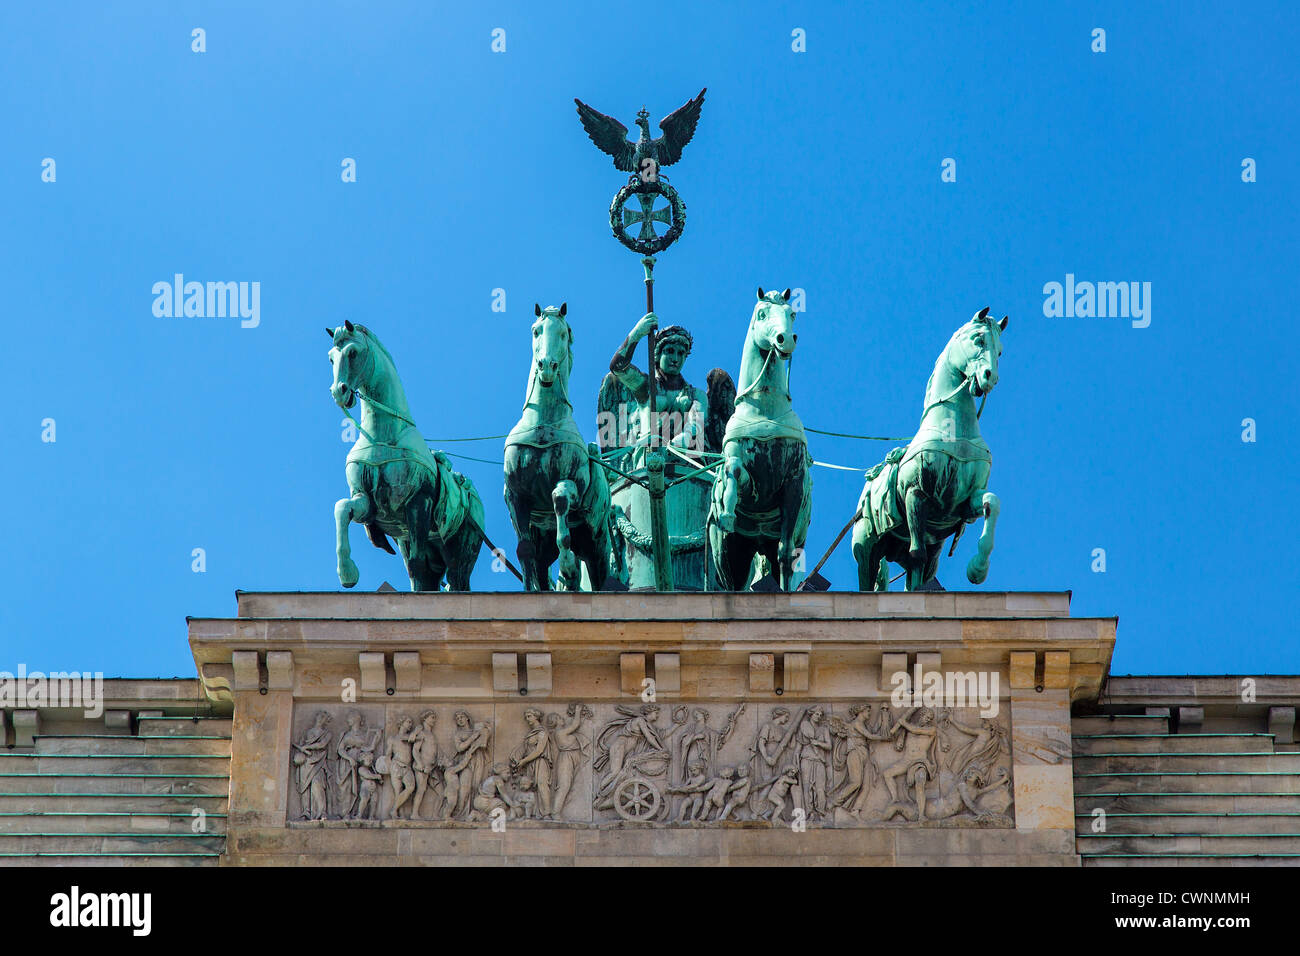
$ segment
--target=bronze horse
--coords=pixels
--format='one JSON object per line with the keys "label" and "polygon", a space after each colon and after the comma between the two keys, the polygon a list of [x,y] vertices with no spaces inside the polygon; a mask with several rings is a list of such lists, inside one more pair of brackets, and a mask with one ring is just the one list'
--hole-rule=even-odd
{"label": "bronze horse", "polygon": [[536,306],[532,334],[532,362],[522,417],[505,440],[504,497],[519,541],[517,552],[528,591],[551,590],[550,565],[560,559],[558,589],[580,590],[582,560],[593,588],[603,588],[610,567],[610,491],[603,467],[594,460],[599,450],[584,441],[574,420],[567,387],[573,360],[573,332],[566,320],[567,303],[557,308]]}
{"label": "bronze horse", "polygon": [[707,526],[716,587],[721,590],[747,590],[756,556],[766,557],[781,590],[793,590],[794,564],[806,541],[811,509],[811,462],[803,426],[790,401],[788,361],[795,350],[794,309],[789,305],[790,291],[765,293],[760,286],[742,352],[739,386],[723,440],[723,464],[715,481]]}

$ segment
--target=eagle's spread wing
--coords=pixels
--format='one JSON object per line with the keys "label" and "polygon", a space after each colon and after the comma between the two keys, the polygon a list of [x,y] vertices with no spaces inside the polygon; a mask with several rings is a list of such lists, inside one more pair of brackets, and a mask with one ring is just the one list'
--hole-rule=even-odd
{"label": "eagle's spread wing", "polygon": [[664,135],[654,142],[658,148],[659,166],[667,166],[678,161],[685,146],[693,136],[701,111],[706,89],[702,89],[700,94],[664,118],[659,125]]}
{"label": "eagle's spread wing", "polygon": [[601,113],[575,98],[578,114],[586,132],[595,145],[611,156],[617,169],[626,172],[634,171],[635,145],[627,139],[628,128],[612,117]]}

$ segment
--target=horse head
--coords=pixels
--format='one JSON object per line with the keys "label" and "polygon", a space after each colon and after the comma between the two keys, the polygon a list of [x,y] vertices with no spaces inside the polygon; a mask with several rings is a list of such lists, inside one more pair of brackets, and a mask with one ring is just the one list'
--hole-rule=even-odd
{"label": "horse head", "polygon": [[788,287],[783,293],[771,292],[766,293],[760,286],[757,291],[758,300],[751,318],[750,337],[753,342],[765,355],[774,349],[780,358],[790,358],[795,348],[798,336],[792,331],[796,311],[789,304],[791,291]]}
{"label": "horse head", "polygon": [[368,378],[373,372],[368,334],[364,326],[355,326],[346,319],[344,324],[332,330],[327,327],[327,332],[333,344],[329,352],[329,359],[333,369],[333,382],[330,389],[331,395],[341,408],[351,408],[355,403],[358,390],[365,390],[370,383]]}
{"label": "horse head", "polygon": [[999,322],[989,317],[989,308],[985,307],[954,335],[949,351],[949,362],[956,369],[960,370],[968,382],[973,396],[979,397],[991,391],[998,381],[999,358],[1002,352],[1001,334],[1007,328],[1008,319],[1005,315]]}
{"label": "horse head", "polygon": [[541,308],[539,304],[535,305],[535,320],[532,326],[533,377],[545,388],[551,387],[559,376],[562,383],[568,378],[572,363],[573,331],[565,319],[567,312],[567,302],[559,307]]}

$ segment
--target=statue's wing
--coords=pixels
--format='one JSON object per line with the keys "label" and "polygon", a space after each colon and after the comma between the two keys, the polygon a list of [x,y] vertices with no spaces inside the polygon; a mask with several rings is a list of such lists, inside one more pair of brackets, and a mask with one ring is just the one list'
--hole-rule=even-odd
{"label": "statue's wing", "polygon": [[598,441],[602,454],[623,446],[618,443],[619,437],[620,421],[626,421],[631,415],[626,410],[620,420],[620,407],[628,408],[633,399],[631,391],[610,371],[604,376],[598,397],[597,406],[598,412],[597,425]]}
{"label": "statue's wing", "polygon": [[656,141],[659,166],[667,166],[678,161],[684,148],[692,139],[701,111],[706,89],[702,89],[698,96],[692,99],[663,119],[659,125],[664,134]]}
{"label": "statue's wing", "polygon": [[583,125],[592,142],[603,151],[611,156],[617,169],[627,172],[634,172],[635,145],[627,139],[628,128],[612,117],[602,113],[575,98],[578,114]]}
{"label": "statue's wing", "polygon": [[706,390],[708,406],[705,423],[705,451],[721,452],[726,426],[735,408],[736,387],[733,379],[725,369],[715,368],[708,373]]}

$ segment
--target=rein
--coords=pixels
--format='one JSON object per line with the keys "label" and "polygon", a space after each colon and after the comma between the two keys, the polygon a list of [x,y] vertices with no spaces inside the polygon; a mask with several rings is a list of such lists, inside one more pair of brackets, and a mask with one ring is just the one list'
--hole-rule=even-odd
{"label": "rein", "polygon": [[[953,399],[964,389],[968,390],[970,386],[970,380],[968,376],[962,380],[955,388],[944,397],[926,405],[922,413],[922,420],[931,409],[947,403]],[[984,392],[981,397],[980,404],[976,414],[977,420],[981,417],[988,396],[988,392]]]}
{"label": "rein", "polygon": [[[495,546],[484,530],[475,519],[466,504],[464,517],[480,536],[495,558],[499,558],[507,568],[519,581],[523,582],[523,576],[505,556],[505,552]],[[357,388],[354,393],[362,400],[404,422],[414,428],[415,424],[412,420],[366,394]],[[376,439],[366,431],[358,420],[345,408],[344,413],[355,424],[358,429],[372,444],[398,448],[396,441],[383,442]],[[435,461],[435,478],[440,478]],[[417,459],[413,459],[428,468],[427,464]]]}
{"label": "rein", "polygon": [[[773,356],[778,350],[774,347],[766,350],[764,361],[759,373],[749,385],[737,394],[735,400],[737,404],[746,396],[757,389],[766,373]],[[790,355],[787,367],[787,385],[785,397],[788,401],[790,397],[788,386],[789,370],[792,365],[793,354]]]}
{"label": "rein", "polygon": [[[413,421],[390,407],[369,396],[362,390],[358,388],[353,391],[361,400],[375,407],[404,422],[411,427],[417,427]],[[344,408],[344,413],[355,424],[357,428],[372,444],[390,447],[398,447],[397,441],[382,441],[377,439],[364,429],[359,420],[353,416],[349,408]]]}

